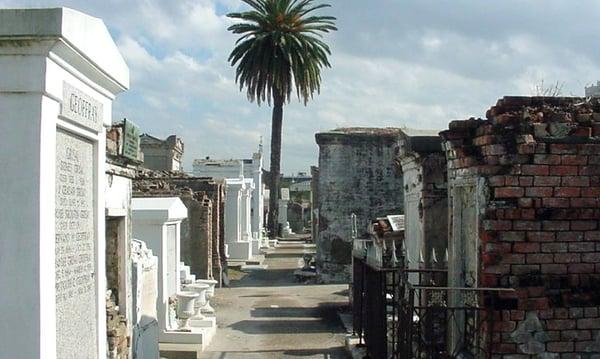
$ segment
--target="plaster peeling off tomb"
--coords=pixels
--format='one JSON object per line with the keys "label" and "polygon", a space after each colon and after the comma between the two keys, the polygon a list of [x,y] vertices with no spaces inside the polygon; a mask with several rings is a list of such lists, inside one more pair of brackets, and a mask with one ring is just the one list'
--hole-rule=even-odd
{"label": "plaster peeling off tomb", "polygon": [[318,200],[318,234],[316,240],[317,252],[316,265],[319,279],[324,282],[350,282],[352,241],[351,236],[351,214],[356,214],[357,218],[359,237],[366,236],[369,223],[374,218],[383,217],[390,213],[403,213],[403,197],[402,174],[395,168],[394,161],[399,149],[401,130],[392,128],[344,128],[316,134],[316,141],[319,146],[319,161]]}

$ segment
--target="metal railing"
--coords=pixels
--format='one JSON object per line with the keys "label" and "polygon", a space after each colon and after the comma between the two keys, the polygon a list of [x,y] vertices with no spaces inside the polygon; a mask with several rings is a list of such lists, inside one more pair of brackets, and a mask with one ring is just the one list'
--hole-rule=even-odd
{"label": "metal railing", "polygon": [[[397,260],[374,263],[366,254],[374,244],[373,241],[356,239],[362,242],[354,247],[353,256],[353,315],[354,333],[358,336],[360,344],[365,345],[370,357],[379,359],[392,358],[491,358],[491,340],[493,333],[493,312],[498,292],[513,289],[487,288],[447,287],[447,269],[406,269],[402,253],[397,253]],[[390,258],[390,253],[384,253],[385,257]]]}

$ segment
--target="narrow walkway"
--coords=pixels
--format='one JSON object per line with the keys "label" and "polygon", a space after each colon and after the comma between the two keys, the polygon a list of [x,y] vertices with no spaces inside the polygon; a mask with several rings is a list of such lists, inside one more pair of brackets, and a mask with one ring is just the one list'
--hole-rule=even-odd
{"label": "narrow walkway", "polygon": [[284,242],[266,255],[267,269],[252,270],[239,281],[232,281],[230,288],[217,289],[215,298],[211,301],[217,312],[218,331],[202,358],[210,359],[299,358],[330,359],[347,358],[343,348],[344,330],[337,316],[337,310],[347,303],[347,285],[305,285],[296,281],[293,272],[298,268],[303,253],[309,252],[314,253],[314,245],[308,245],[301,242]]}

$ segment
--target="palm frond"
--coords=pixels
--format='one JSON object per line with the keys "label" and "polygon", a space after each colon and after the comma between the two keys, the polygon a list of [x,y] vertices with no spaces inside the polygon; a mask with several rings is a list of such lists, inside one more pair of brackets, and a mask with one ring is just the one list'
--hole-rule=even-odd
{"label": "palm frond", "polygon": [[318,10],[331,7],[327,4],[314,4],[314,0],[241,0],[252,8],[248,11],[231,13],[226,16],[241,21],[227,28],[233,33],[241,35],[237,40],[228,60],[231,65],[236,67],[236,80],[241,90],[245,89],[249,100],[260,103],[265,102],[270,103],[275,96],[282,97],[285,101],[289,101],[293,93],[306,104],[320,89],[322,67],[331,67],[328,57],[331,53],[329,46],[322,39],[324,34],[337,30],[335,24],[336,18],[332,16],[319,16],[310,14]]}

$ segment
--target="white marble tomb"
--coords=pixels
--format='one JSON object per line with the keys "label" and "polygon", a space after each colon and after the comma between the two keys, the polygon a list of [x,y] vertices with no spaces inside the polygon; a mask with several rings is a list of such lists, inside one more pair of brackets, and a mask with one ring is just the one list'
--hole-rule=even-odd
{"label": "white marble tomb", "polygon": [[147,245],[158,258],[158,302],[159,344],[160,350],[187,350],[202,351],[213,336],[215,330],[214,326],[201,328],[193,327],[187,332],[178,330],[178,324],[173,318],[170,303],[181,291],[180,254],[180,231],[182,219],[187,218],[187,209],[181,200],[175,196],[167,198],[136,198],[132,199],[133,219],[133,233],[135,238],[143,238]]}
{"label": "white marble tomb", "polygon": [[106,358],[105,270],[104,245],[105,236],[104,211],[105,126],[111,125],[112,103],[116,95],[129,87],[129,70],[102,20],[67,8],[54,9],[0,10],[0,161],[2,168],[0,175],[3,190],[0,195],[0,280],[5,295],[0,295],[0,358]]}

